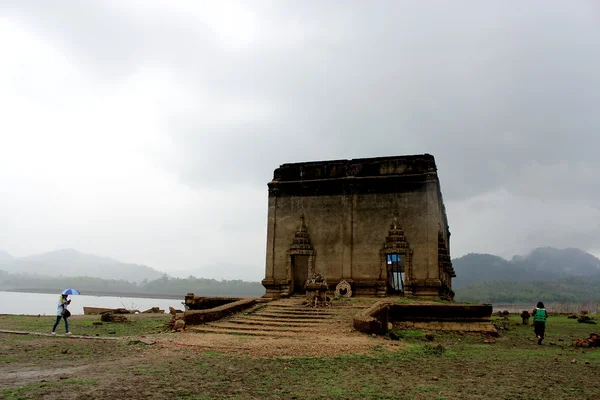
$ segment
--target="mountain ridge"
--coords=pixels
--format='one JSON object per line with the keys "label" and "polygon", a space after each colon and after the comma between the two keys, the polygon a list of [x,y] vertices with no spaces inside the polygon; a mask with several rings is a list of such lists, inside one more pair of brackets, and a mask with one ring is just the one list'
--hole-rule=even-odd
{"label": "mountain ridge", "polygon": [[456,294],[455,299],[459,301],[495,303],[535,303],[541,300],[564,304],[580,303],[585,304],[600,302],[600,259],[582,250],[573,248],[559,249],[548,247],[539,247],[524,256],[514,256],[509,260],[487,254],[471,253],[452,261],[458,277],[453,279],[453,288]]}
{"label": "mountain ridge", "polygon": [[582,250],[574,248],[559,249],[550,247],[538,247],[525,256],[513,256],[510,261],[495,255],[480,253],[471,253],[452,260],[457,277],[453,279],[453,288],[457,289],[474,283],[490,281],[511,281],[515,282],[546,281],[570,277],[580,277],[593,276],[600,273],[600,259]]}
{"label": "mountain ridge", "polygon": [[23,257],[14,257],[4,251],[0,251],[0,270],[11,273],[30,274],[54,277],[63,276],[85,276],[95,278],[122,280],[134,282],[141,282],[145,280],[152,280],[162,277],[165,273],[141,264],[125,263],[109,258],[81,252],[77,250],[68,248],[41,253]]}
{"label": "mountain ridge", "polygon": [[[470,285],[483,282],[517,282],[550,281],[564,278],[593,276],[600,273],[600,259],[582,250],[574,248],[559,249],[550,247],[538,247],[525,256],[514,256],[509,260],[495,255],[483,253],[471,253],[452,260],[457,276],[453,280],[453,287],[455,291]],[[5,251],[0,250],[0,270],[12,273],[52,276],[72,276],[131,281],[138,283],[146,280],[150,281],[169,275],[145,265],[121,262],[110,258],[84,253],[74,249],[67,248],[23,257],[14,257]]]}
{"label": "mountain ridge", "polygon": [[13,256],[8,253],[4,251],[0,250],[0,265],[2,265],[2,263],[15,261],[14,260],[16,259]]}

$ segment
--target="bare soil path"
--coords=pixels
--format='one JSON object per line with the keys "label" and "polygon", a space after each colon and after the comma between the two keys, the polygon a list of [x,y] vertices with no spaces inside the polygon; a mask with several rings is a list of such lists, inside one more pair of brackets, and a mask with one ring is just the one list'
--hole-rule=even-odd
{"label": "bare soil path", "polygon": [[[165,343],[177,346],[194,346],[199,348],[223,350],[260,357],[285,357],[337,355],[348,353],[359,353],[373,348],[373,338],[355,331],[352,326],[353,316],[360,310],[366,307],[369,303],[336,302],[335,306],[322,308],[305,305],[302,298],[291,298],[278,300],[260,306],[248,312],[237,314],[225,319],[206,324],[190,327],[186,333],[163,339]],[[388,342],[388,346],[400,346],[399,342]],[[260,340],[253,338],[259,336]]]}
{"label": "bare soil path", "polygon": [[[211,326],[216,332],[189,329],[185,332],[142,335],[136,326],[155,331],[157,321],[140,318],[121,328],[111,325],[85,330],[85,323],[93,324],[85,318],[74,322],[81,332],[120,332],[119,337],[133,336],[123,340],[93,340],[46,335],[28,335],[0,333],[0,399],[86,400],[119,398],[128,399],[210,400],[223,399],[365,399],[369,400],[398,399],[417,400],[484,399],[579,400],[600,398],[600,351],[596,349],[580,349],[570,345],[575,338],[589,335],[589,328],[565,317],[556,317],[549,322],[547,343],[537,346],[530,327],[511,319],[501,337],[491,341],[484,336],[435,333],[433,341],[425,341],[425,331],[402,331],[400,342],[361,334],[352,329],[351,318],[365,303],[336,303],[332,309],[312,310],[291,299],[272,303],[267,307],[235,315]],[[0,321],[18,331],[19,324],[32,326],[34,318],[14,316]],[[286,327],[295,331],[285,334]]]}

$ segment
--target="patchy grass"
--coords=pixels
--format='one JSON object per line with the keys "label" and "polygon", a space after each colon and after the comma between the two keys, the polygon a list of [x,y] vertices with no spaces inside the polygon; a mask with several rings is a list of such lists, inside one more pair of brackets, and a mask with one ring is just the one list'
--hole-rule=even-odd
{"label": "patchy grass", "polygon": [[400,338],[411,339],[420,339],[424,337],[426,332],[422,330],[400,330],[396,329],[392,331],[397,334]]}
{"label": "patchy grass", "polygon": [[0,334],[2,338],[0,344],[0,363],[0,368],[3,364],[8,367],[23,365],[37,366],[42,365],[51,365],[55,368],[66,365],[76,365],[80,363],[93,362],[97,359],[112,354],[117,357],[124,356],[133,352],[137,353],[144,350],[141,346],[128,345],[129,341],[111,341],[79,340],[73,340],[57,337],[47,337]]}
{"label": "patchy grass", "polygon": [[[548,318],[546,325],[546,337],[545,342],[571,341],[583,337],[588,337],[591,332],[600,330],[596,325],[579,323],[576,319],[568,319],[566,314],[554,315],[551,314]],[[534,339],[532,323],[533,318],[530,318],[529,325],[522,325],[522,320],[518,315],[514,314],[509,316],[508,321],[506,321],[501,317],[493,316],[491,321],[498,325],[502,325],[508,323],[508,327],[509,331],[507,333],[512,339],[525,341],[527,342]]]}
{"label": "patchy grass", "polygon": [[[83,315],[73,316],[69,318],[69,325],[70,331],[74,334],[88,336],[98,336],[102,337],[109,336],[134,336],[152,333],[159,331],[164,330],[164,324],[172,317],[167,314],[128,314],[124,316],[130,321],[123,323],[102,322],[102,325],[94,325],[94,322],[100,322],[100,315]],[[3,329],[46,333],[50,333],[55,322],[56,316],[35,316],[13,315],[0,315],[0,325]],[[65,329],[64,322],[62,319],[56,330],[57,334],[65,334]]]}
{"label": "patchy grass", "polygon": [[534,379],[539,375],[538,367],[546,369],[546,361],[530,366],[524,366],[522,362],[491,365],[489,360],[467,357],[481,351],[478,344],[467,345],[465,349],[438,351],[430,344],[419,341],[399,351],[390,351],[378,345],[367,355],[348,354],[335,357],[308,357],[263,359],[235,356],[225,353],[203,352],[195,357],[195,369],[191,367],[189,361],[184,358],[171,364],[161,372],[154,369],[148,370],[147,377],[137,375],[139,379],[147,379],[148,384],[154,381],[169,380],[168,376],[175,374],[180,377],[178,388],[189,391],[191,395],[181,396],[186,399],[202,393],[210,398],[247,399],[387,399],[391,398],[408,399],[507,398],[556,399],[594,398],[600,388],[597,382],[588,381],[579,374],[598,371],[598,365],[588,367],[582,362],[562,375],[550,370],[549,376],[556,387],[549,393],[538,392],[534,385],[523,385],[523,379]]}
{"label": "patchy grass", "polygon": [[8,400],[12,400],[34,398],[41,398],[49,391],[57,390],[65,393],[69,393],[76,389],[71,386],[76,385],[88,386],[91,385],[96,385],[96,380],[90,379],[87,380],[83,379],[66,379],[53,382],[43,382],[24,385],[19,387],[0,390],[3,399]]}
{"label": "patchy grass", "polygon": [[[551,316],[548,322],[548,337],[543,346],[537,346],[531,326],[521,326],[519,318],[511,317],[507,323],[507,330],[494,340],[482,335],[433,332],[435,337],[432,343],[424,340],[425,331],[399,331],[404,346],[389,346],[393,342],[380,338],[373,338],[371,350],[361,356],[350,351],[334,357],[297,357],[257,358],[233,353],[191,347],[129,345],[127,341],[66,340],[62,338],[0,335],[0,387],[4,387],[0,396],[9,399],[62,399],[66,398],[97,399],[115,398],[144,399],[149,398],[191,400],[205,399],[362,399],[371,400],[396,399],[522,399],[543,400],[562,399],[600,399],[600,349],[577,349],[570,344],[573,339],[587,336],[597,327],[578,323],[563,316]],[[33,368],[41,374],[52,372],[58,364],[73,367],[68,380],[56,375],[44,378],[47,382],[25,382]],[[2,381],[2,376],[23,370],[23,379],[12,378]],[[543,381],[542,387],[533,383]]]}

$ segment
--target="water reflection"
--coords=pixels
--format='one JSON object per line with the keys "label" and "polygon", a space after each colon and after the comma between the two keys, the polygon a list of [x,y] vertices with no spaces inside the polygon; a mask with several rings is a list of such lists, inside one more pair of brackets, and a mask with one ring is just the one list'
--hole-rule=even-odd
{"label": "water reflection", "polygon": [[[179,309],[183,309],[184,294],[180,299],[160,299],[106,296],[96,296],[78,295],[69,297],[72,301],[69,307],[70,312],[74,315],[83,315],[83,307],[94,307],[117,308],[137,309],[141,311],[154,307],[158,307],[168,312],[169,306]],[[6,292],[0,291],[0,314],[51,315],[55,315],[56,313],[59,294],[26,293],[20,292]]]}

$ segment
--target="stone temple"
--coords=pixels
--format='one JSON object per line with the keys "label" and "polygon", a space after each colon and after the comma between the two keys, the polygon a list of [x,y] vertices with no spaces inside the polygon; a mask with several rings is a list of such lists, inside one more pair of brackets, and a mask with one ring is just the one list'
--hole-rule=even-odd
{"label": "stone temple", "polygon": [[269,183],[266,273],[262,283],[266,290],[266,297],[288,296],[297,293],[304,294],[306,281],[317,272],[324,277],[329,290],[334,290],[338,284],[349,284],[354,295],[399,295],[453,300],[451,280],[455,275],[449,255],[449,228],[434,157],[428,154],[416,155],[283,164],[275,170],[273,180]]}

